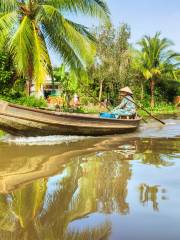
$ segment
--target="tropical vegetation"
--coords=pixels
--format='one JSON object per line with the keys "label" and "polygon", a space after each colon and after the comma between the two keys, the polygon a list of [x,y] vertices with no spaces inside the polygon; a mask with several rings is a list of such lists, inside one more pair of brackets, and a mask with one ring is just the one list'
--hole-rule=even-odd
{"label": "tropical vegetation", "polygon": [[1,33],[0,38],[0,48],[8,49],[6,50],[11,56],[15,68],[18,75],[21,76],[27,80],[28,91],[29,93],[32,81],[35,81],[37,90],[40,87],[48,75],[52,75],[52,66],[49,55],[49,50],[51,49],[60,55],[64,62],[69,65],[72,69],[76,70],[80,68],[86,68],[87,64],[92,63],[95,53],[95,46],[94,39],[84,26],[71,21],[63,15],[65,12],[70,14],[75,13],[82,13],[88,16],[97,17],[105,21],[109,21],[109,12],[107,6],[104,1],[98,0],[86,1],[88,0],[76,0],[72,1],[58,0],[22,0],[24,1],[12,0],[8,1],[4,0],[0,0],[0,29]]}
{"label": "tropical vegetation", "polygon": [[127,84],[131,81],[130,77],[131,75],[130,71],[130,67],[131,57],[129,48],[130,30],[129,26],[126,24],[121,25],[117,31],[114,27],[110,24],[110,25],[100,27],[94,31],[94,35],[97,40],[97,49],[96,60],[94,64],[90,67],[88,73],[89,73],[89,77],[92,81],[91,86],[95,93],[98,97],[99,101],[106,98],[113,104],[115,104],[119,93],[119,89],[123,86]]}
{"label": "tropical vegetation", "polygon": [[180,55],[169,49],[173,44],[171,41],[166,38],[161,38],[159,32],[158,32],[152,37],[148,36],[144,36],[139,42],[139,44],[141,48],[141,50],[138,55],[139,61],[140,67],[139,65],[140,70],[144,77],[144,79],[149,81],[150,83],[151,101],[151,107],[153,108],[155,104],[154,100],[154,96],[155,86],[156,82],[163,77],[163,74],[168,74],[171,79],[173,79],[177,80],[177,67],[180,66],[180,62],[179,61],[178,63],[176,58]]}
{"label": "tropical vegetation", "polygon": [[[0,28],[1,32],[0,41],[0,98],[30,106],[45,107],[46,103],[44,99],[37,100],[34,96],[28,97],[32,82],[36,84],[36,92],[46,79],[50,76],[52,82],[58,84],[61,90],[61,94],[67,103],[67,107],[69,107],[69,103],[75,93],[80,96],[83,107],[82,111],[86,112],[91,108],[92,112],[101,111],[97,106],[99,102],[106,101],[111,107],[118,103],[118,99],[119,89],[128,84],[132,89],[136,100],[151,110],[163,108],[166,109],[174,109],[173,104],[174,97],[180,95],[180,55],[171,50],[173,43],[169,39],[165,38],[158,32],[153,36],[145,36],[139,40],[137,49],[130,43],[131,37],[131,29],[129,25],[124,23],[115,29],[109,19],[109,11],[107,6],[103,0],[77,0],[68,2],[64,0],[28,0],[24,1],[12,0],[10,1],[0,0]],[[88,16],[97,17],[104,23],[100,27],[94,28],[90,31],[84,26],[71,21],[67,17],[69,13],[82,13]],[[57,53],[61,59],[58,67],[53,67],[49,56],[52,51]],[[91,107],[86,106],[91,104]]]}
{"label": "tropical vegetation", "polygon": [[124,86],[129,85],[133,90],[135,94],[135,99],[140,101],[144,106],[154,108],[155,104],[155,100],[162,105],[172,104],[174,97],[180,95],[180,67],[179,54],[171,50],[172,42],[166,38],[163,38],[159,32],[152,36],[145,36],[138,42],[139,48],[135,49],[130,43],[131,30],[127,24],[121,24],[117,31],[112,25],[104,26],[99,29],[95,32],[95,36],[98,40],[98,44],[96,57],[96,61],[93,66],[89,70],[89,77],[92,81],[90,85],[90,89],[95,96],[99,97],[99,101],[106,99],[113,105],[117,104],[119,89]]}

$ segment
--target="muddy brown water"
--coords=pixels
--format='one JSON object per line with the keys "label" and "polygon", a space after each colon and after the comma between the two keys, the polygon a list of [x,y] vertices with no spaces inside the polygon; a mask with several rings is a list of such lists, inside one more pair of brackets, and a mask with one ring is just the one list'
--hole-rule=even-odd
{"label": "muddy brown water", "polygon": [[180,116],[164,116],[164,120],[168,125],[162,126],[152,120],[148,124],[142,124],[139,130],[133,134],[94,138],[88,137],[65,137],[61,136],[33,138],[16,138],[9,136],[1,140],[0,147],[0,240],[85,240],[98,240],[102,239],[119,240],[180,240],[180,235]]}

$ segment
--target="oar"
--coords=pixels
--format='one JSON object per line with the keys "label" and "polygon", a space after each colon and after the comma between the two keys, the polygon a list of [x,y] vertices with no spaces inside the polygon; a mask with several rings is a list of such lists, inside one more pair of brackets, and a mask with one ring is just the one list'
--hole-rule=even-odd
{"label": "oar", "polygon": [[144,111],[150,116],[161,123],[161,124],[166,125],[166,123],[154,116],[148,111],[143,107],[138,104],[134,101],[130,100],[129,98],[125,97],[125,98],[136,105],[136,106]]}
{"label": "oar", "polygon": [[[101,101],[98,101],[100,100],[96,97],[95,97],[89,92],[85,90],[84,91],[85,93],[94,99],[96,103],[101,103]],[[107,106],[106,107],[108,111],[110,111],[112,110]],[[147,122],[143,117],[142,119],[146,124]]]}
{"label": "oar", "polygon": [[[149,112],[145,109],[133,101],[132,101],[128,98],[124,97],[127,99],[132,102],[138,107],[145,111],[146,112],[152,117],[158,121],[165,125],[165,122],[164,122],[159,119],[155,117]],[[95,97],[89,92],[84,89],[84,92],[91,97],[98,103],[101,103],[97,97]],[[106,107],[108,111],[110,111],[112,110],[107,106]],[[147,122],[143,117],[142,119],[146,124]]]}

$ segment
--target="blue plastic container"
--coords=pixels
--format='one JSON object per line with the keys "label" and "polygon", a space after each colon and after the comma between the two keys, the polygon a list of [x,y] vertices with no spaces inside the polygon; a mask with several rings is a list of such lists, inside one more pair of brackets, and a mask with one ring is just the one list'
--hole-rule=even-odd
{"label": "blue plastic container", "polygon": [[106,118],[115,119],[116,118],[114,114],[109,113],[105,112],[103,112],[99,114],[99,117],[102,118]]}

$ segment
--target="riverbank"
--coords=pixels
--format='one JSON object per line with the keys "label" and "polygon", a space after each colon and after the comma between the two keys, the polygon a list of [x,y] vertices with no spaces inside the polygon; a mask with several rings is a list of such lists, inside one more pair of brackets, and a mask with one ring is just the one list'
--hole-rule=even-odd
{"label": "riverbank", "polygon": [[[173,105],[168,105],[169,104],[165,105],[161,105],[155,106],[152,110],[150,107],[144,108],[153,115],[162,115],[162,114],[164,115],[169,114],[167,115],[172,114],[176,114],[180,113],[180,108]],[[144,117],[149,115],[144,111],[140,109],[139,108],[138,113],[139,115]]]}

